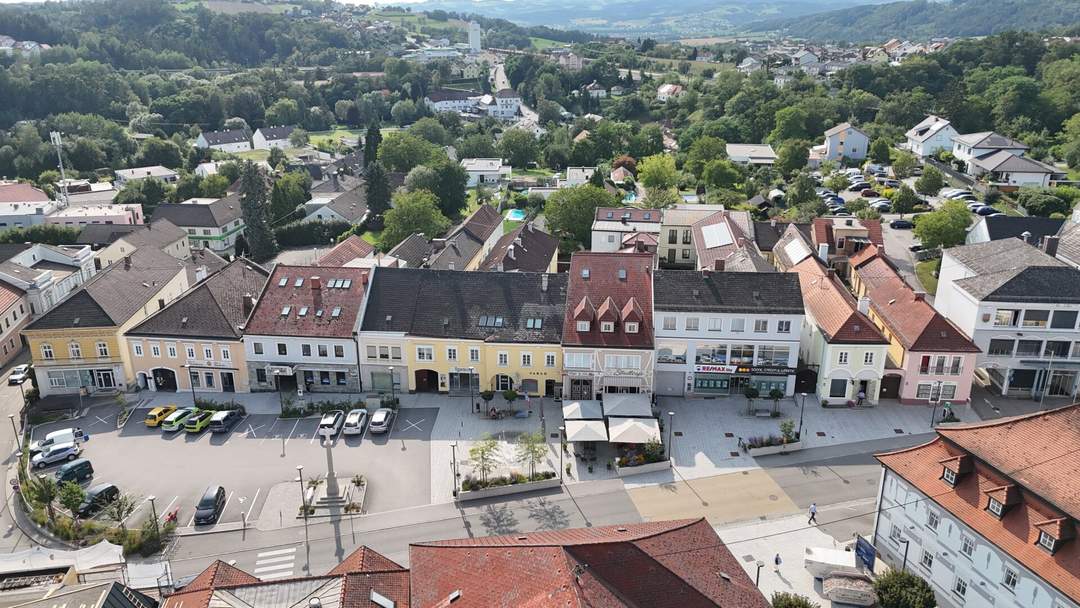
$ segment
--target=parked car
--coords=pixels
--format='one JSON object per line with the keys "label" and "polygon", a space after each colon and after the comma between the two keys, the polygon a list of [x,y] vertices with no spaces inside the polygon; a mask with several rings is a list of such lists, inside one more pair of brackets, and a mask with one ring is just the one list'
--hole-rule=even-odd
{"label": "parked car", "polygon": [[858,181],[849,186],[848,191],[855,192],[860,192],[870,188],[870,183],[863,181]]}
{"label": "parked car", "polygon": [[952,200],[958,199],[966,197],[970,197],[974,198],[974,194],[969,191],[965,191],[961,190],[959,191],[955,191],[944,196],[944,198]]}
{"label": "parked car", "polygon": [[323,415],[319,425],[318,432],[319,435],[326,438],[332,438],[336,436],[342,427],[345,415],[343,410],[334,410]]}
{"label": "parked car", "polygon": [[975,210],[975,214],[982,216],[989,216],[999,212],[994,207],[988,206],[984,206]]}
{"label": "parked car", "polygon": [[57,471],[55,475],[57,483],[61,484],[68,481],[79,482],[92,477],[94,474],[94,470],[90,461],[84,458],[80,458],[62,465]]}
{"label": "parked car", "polygon": [[909,251],[914,252],[922,251],[922,250],[926,248],[921,244],[917,243],[910,246],[908,247]]}
{"label": "parked car", "polygon": [[226,493],[223,487],[219,485],[214,485],[207,488],[202,497],[197,504],[194,517],[194,525],[206,525],[215,523],[224,509],[226,498]]}
{"label": "parked car", "polygon": [[9,385],[20,385],[29,379],[31,367],[29,364],[21,364],[14,367],[9,375],[8,382]]}
{"label": "parked car", "polygon": [[184,424],[185,431],[189,433],[199,433],[206,429],[209,425],[214,412],[208,411],[198,411],[198,412],[188,417]]}
{"label": "parked car", "polygon": [[846,201],[842,197],[838,196],[834,196],[826,199],[826,203],[829,204],[843,205]]}
{"label": "parked car", "polygon": [[344,422],[343,431],[345,435],[362,434],[368,417],[368,413],[366,409],[352,409],[347,415]]}
{"label": "parked car", "polygon": [[161,423],[160,427],[163,432],[176,432],[182,429],[188,418],[196,414],[199,410],[194,407],[186,407],[177,410],[171,414]]}
{"label": "parked car", "polygon": [[380,434],[388,432],[391,428],[394,414],[394,410],[387,408],[378,408],[371,417],[369,425],[369,431],[373,434]]}
{"label": "parked car", "polygon": [[31,459],[33,466],[40,469],[52,464],[67,460],[70,461],[77,459],[81,450],[77,443],[72,442],[54,444],[46,448]]}
{"label": "parked car", "polygon": [[895,179],[886,179],[881,183],[885,186],[889,188],[897,188],[901,186],[901,182]]}
{"label": "parked car", "polygon": [[160,406],[152,408],[147,414],[144,420],[145,425],[148,427],[157,427],[170,415],[177,410],[177,406],[170,404],[171,405]]}
{"label": "parked car", "polygon": [[119,496],[119,490],[116,485],[108,483],[103,483],[92,487],[87,490],[83,501],[77,509],[77,514],[84,519],[92,516],[116,500]]}
{"label": "parked car", "polygon": [[860,195],[863,198],[875,198],[882,197],[880,193],[874,190],[870,189],[866,189],[861,192]]}
{"label": "parked car", "polygon": [[837,212],[833,214],[836,217],[843,217],[847,218],[850,217],[854,217],[850,213],[846,211],[841,211],[843,212]]}
{"label": "parked car", "polygon": [[914,228],[914,224],[912,221],[900,219],[891,221],[889,225],[891,229],[910,229]]}
{"label": "parked car", "polygon": [[875,202],[868,205],[873,209],[881,213],[888,213],[891,209],[891,204],[886,202]]}
{"label": "parked car", "polygon": [[70,427],[51,432],[45,435],[43,439],[31,443],[29,448],[31,457],[45,449],[55,444],[62,443],[83,443],[89,440],[89,436],[79,427]]}
{"label": "parked car", "polygon": [[212,433],[222,433],[229,432],[242,418],[238,410],[223,410],[214,413],[209,422],[209,428]]}

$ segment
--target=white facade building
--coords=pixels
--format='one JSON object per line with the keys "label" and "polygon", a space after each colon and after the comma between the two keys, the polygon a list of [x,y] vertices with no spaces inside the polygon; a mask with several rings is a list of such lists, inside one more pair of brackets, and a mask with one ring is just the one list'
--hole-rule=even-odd
{"label": "white facade building", "polygon": [[254,134],[252,140],[254,149],[268,150],[275,148],[285,149],[291,147],[289,137],[296,128],[291,126],[278,126],[276,127],[264,127],[257,130]]}
{"label": "white facade building", "polygon": [[661,209],[623,208],[601,208],[596,210],[592,227],[590,250],[596,252],[615,252],[624,249],[624,240],[641,234],[651,240],[654,247],[659,238],[663,213]]}
{"label": "white facade building", "polygon": [[481,40],[482,32],[480,25],[474,21],[470,21],[468,25],[468,44],[471,53],[478,54],[482,49],[482,44]]}
{"label": "white facade building", "polygon": [[468,173],[467,187],[475,187],[480,184],[496,184],[510,177],[512,170],[510,166],[503,163],[501,158],[470,158],[460,160],[462,166]]}
{"label": "white facade building", "polygon": [[246,132],[242,130],[231,130],[227,131],[209,131],[200,133],[195,143],[196,147],[203,149],[215,149],[230,153],[250,151],[252,147]]}
{"label": "white facade building", "polygon": [[86,245],[53,246],[36,242],[0,264],[0,280],[25,293],[30,307],[29,314],[35,318],[43,315],[92,277],[96,273],[92,248]]}
{"label": "white facade building", "polygon": [[866,133],[847,122],[836,125],[825,132],[825,143],[824,160],[839,161],[846,157],[850,159],[859,160],[866,158],[870,142],[869,137]]}
{"label": "white facade building", "polygon": [[933,155],[942,150],[949,151],[953,148],[953,138],[958,134],[948,120],[935,115],[930,115],[906,133],[908,151],[921,159]]}

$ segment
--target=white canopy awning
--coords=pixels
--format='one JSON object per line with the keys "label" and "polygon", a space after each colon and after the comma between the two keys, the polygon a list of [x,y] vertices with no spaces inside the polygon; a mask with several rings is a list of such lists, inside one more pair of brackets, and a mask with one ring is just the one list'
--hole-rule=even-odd
{"label": "white canopy awning", "polygon": [[592,400],[582,400],[565,403],[562,408],[564,420],[598,420],[603,418],[603,409],[600,401]]}
{"label": "white canopy awning", "polygon": [[660,441],[660,433],[658,420],[654,418],[609,418],[608,423],[609,443],[644,444],[654,439]]}
{"label": "white canopy awning", "polygon": [[593,441],[604,442],[608,441],[608,433],[603,420],[566,420],[564,424],[566,436],[568,442],[588,442]]}
{"label": "white canopy awning", "polygon": [[603,395],[603,409],[605,417],[613,416],[628,417],[652,417],[652,411],[649,398],[646,394],[634,393],[609,393]]}
{"label": "white canopy awning", "polygon": [[123,549],[104,540],[92,546],[76,550],[66,550],[52,549],[38,546],[16,553],[3,554],[0,558],[0,574],[8,574],[63,567],[74,567],[77,572],[85,572],[104,567],[118,567],[124,564]]}

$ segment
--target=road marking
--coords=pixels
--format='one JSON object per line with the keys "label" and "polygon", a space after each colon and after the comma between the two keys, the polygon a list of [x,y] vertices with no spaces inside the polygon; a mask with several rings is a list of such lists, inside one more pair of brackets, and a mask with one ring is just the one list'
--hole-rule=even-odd
{"label": "road marking", "polygon": [[248,430],[244,434],[246,437],[257,438],[256,431],[266,425],[261,425],[253,428],[249,422],[248,426]]}
{"label": "road marking", "polygon": [[260,574],[256,571],[256,573],[261,580],[270,580],[274,579],[288,577],[293,575],[292,569],[287,571],[278,572],[274,573]]}
{"label": "road marking", "polygon": [[260,445],[267,440],[274,436],[273,432],[277,425],[280,419],[275,419],[274,423],[270,427],[264,435],[260,441]]}
{"label": "road marking", "polygon": [[218,516],[218,518],[215,524],[220,522],[224,516],[227,509],[235,492],[230,492],[226,502],[221,512]]}
{"label": "road marking", "polygon": [[178,500],[178,496],[174,496],[174,497],[168,504],[163,511],[159,515],[159,519],[163,519],[166,518],[173,504]]}
{"label": "road marking", "polygon": [[299,417],[294,423],[294,427],[290,430],[289,434],[285,441],[286,446],[288,442],[291,439],[297,428],[300,421]]}
{"label": "road marking", "polygon": [[295,563],[297,546],[289,548],[262,552],[257,554],[253,574],[259,578],[265,580],[269,579],[287,577],[292,575]]}
{"label": "road marking", "polygon": [[96,418],[98,422],[91,422],[89,426],[95,426],[100,423],[108,425],[110,421],[95,415],[94,418]]}
{"label": "road marking", "polygon": [[420,426],[420,424],[424,423],[427,419],[422,419],[417,422],[413,422],[409,420],[404,420],[407,426],[404,428],[399,428],[398,431],[408,431],[414,429],[420,431],[424,430]]}
{"label": "road marking", "polygon": [[135,507],[128,516],[123,519],[120,523],[125,523],[137,512],[145,505],[149,503],[149,499],[147,497]]}
{"label": "road marking", "polygon": [[314,432],[310,440],[309,441],[309,445],[314,443],[315,440],[319,433],[320,428],[318,424],[317,424],[315,428]]}
{"label": "road marking", "polygon": [[258,567],[253,570],[253,574],[258,577],[265,573],[275,571],[280,571],[285,570],[290,575],[295,564],[293,558],[286,558],[290,560],[286,563],[282,563]]}
{"label": "road marking", "polygon": [[[297,552],[297,547],[292,547],[292,548],[277,550],[261,552],[256,555],[257,561],[259,558],[279,555],[290,554]],[[258,560],[256,563],[258,564]]]}
{"label": "road marking", "polygon": [[289,554],[291,555],[285,555],[258,560],[257,564],[266,565],[278,563],[289,562],[291,566],[291,564],[295,559],[295,555]]}

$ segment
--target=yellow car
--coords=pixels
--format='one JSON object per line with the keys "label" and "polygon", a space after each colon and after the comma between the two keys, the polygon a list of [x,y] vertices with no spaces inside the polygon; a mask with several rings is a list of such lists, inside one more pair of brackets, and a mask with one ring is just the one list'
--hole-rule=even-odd
{"label": "yellow car", "polygon": [[145,418],[145,425],[148,427],[156,427],[171,414],[176,411],[177,407],[176,405],[167,405],[163,406],[155,407],[148,412]]}
{"label": "yellow car", "polygon": [[187,418],[184,424],[185,430],[189,433],[200,433],[209,425],[214,413],[213,411],[200,411]]}

